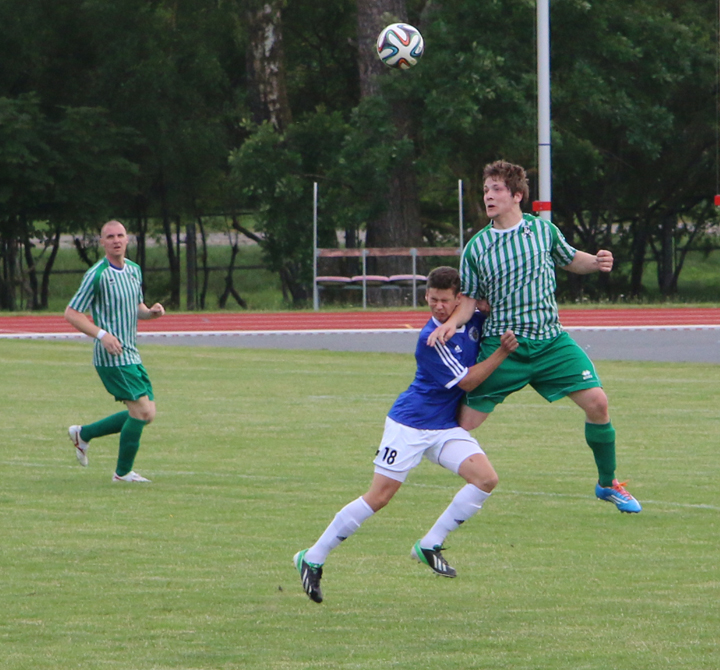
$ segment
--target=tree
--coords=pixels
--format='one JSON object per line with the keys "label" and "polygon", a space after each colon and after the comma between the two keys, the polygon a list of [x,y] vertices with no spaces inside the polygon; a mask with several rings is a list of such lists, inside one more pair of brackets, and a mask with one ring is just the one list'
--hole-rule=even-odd
{"label": "tree", "polygon": [[[553,24],[555,47],[553,51],[555,210],[568,237],[576,237],[589,252],[611,244],[611,238],[620,241],[618,260],[630,262],[629,280],[621,271],[603,279],[614,284],[612,291],[639,295],[648,248],[658,262],[658,283],[664,295],[674,292],[677,282],[674,248],[689,248],[682,241],[692,241],[712,219],[709,208],[700,205],[713,193],[716,76],[712,33],[707,27],[715,6],[708,2],[685,4],[672,2],[612,2],[589,5],[566,0],[554,5]],[[681,217],[692,218],[690,227],[676,225]]]}
{"label": "tree", "polygon": [[[384,196],[384,209],[366,221],[367,230],[366,245],[372,247],[396,247],[421,245],[422,231],[420,220],[419,198],[415,168],[414,140],[409,101],[395,97],[385,109],[389,110],[395,129],[395,138],[413,149],[397,155],[391,170],[386,175],[386,184],[382,192]],[[359,75],[361,98],[371,104],[380,96],[382,75],[391,75],[377,57],[375,45],[378,34],[387,24],[407,19],[405,0],[357,0],[357,34]],[[376,271],[385,274],[393,274],[407,270],[401,259],[389,257],[376,259]]]}
{"label": "tree", "polygon": [[[312,275],[312,181],[329,172],[337,154],[336,149],[345,133],[346,126],[338,113],[331,114],[318,112],[290,125],[285,133],[281,134],[268,122],[261,125],[241,147],[233,152],[230,159],[232,172],[242,203],[255,209],[265,260],[271,269],[279,273],[286,298],[299,305],[308,298]],[[322,217],[319,233],[322,244],[334,245],[334,222],[328,217]]]}

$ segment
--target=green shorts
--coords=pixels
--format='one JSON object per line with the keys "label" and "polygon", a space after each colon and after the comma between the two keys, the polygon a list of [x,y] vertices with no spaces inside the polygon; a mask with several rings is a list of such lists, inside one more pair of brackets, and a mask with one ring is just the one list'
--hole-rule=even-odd
{"label": "green shorts", "polygon": [[[467,394],[465,402],[469,407],[484,413],[489,413],[509,395],[529,384],[549,402],[558,400],[573,392],[602,386],[593,364],[585,352],[567,333],[563,332],[551,340],[532,340],[518,337],[519,347],[482,384]],[[500,337],[492,336],[483,340],[477,361],[485,360],[500,346]]]}
{"label": "green shorts", "polygon": [[135,401],[144,396],[148,396],[149,400],[154,400],[154,396],[152,386],[146,370],[142,364],[112,367],[106,366],[96,366],[96,370],[107,391],[119,401]]}

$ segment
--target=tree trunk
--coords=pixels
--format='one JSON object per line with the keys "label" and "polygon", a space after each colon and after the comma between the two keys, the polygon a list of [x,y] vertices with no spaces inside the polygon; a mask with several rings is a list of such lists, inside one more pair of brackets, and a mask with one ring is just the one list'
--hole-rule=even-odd
{"label": "tree trunk", "polygon": [[202,252],[203,282],[199,297],[200,305],[200,309],[205,309],[210,273],[208,262],[207,237],[202,219],[199,215],[197,221],[200,232],[202,245]]}
{"label": "tree trunk", "polygon": [[[140,267],[144,279],[146,266],[146,246],[147,228],[148,224],[146,215],[139,215],[136,220],[137,221],[136,238],[136,262]],[[143,290],[145,290],[145,286],[143,286]]]}
{"label": "tree trunk", "polygon": [[180,260],[175,248],[173,237],[172,223],[167,206],[164,186],[161,194],[162,212],[162,217],[163,231],[165,236],[167,253],[170,272],[170,295],[168,303],[169,307],[176,309],[180,308]]}
{"label": "tree trunk", "polygon": [[648,242],[647,229],[646,223],[642,220],[637,220],[630,229],[634,231],[632,235],[631,260],[630,295],[635,298],[642,293],[642,281],[644,269],[645,257]]}
{"label": "tree trunk", "polygon": [[0,308],[11,311],[16,311],[16,293],[15,289],[16,263],[16,245],[14,237],[1,236],[0,241],[0,252],[3,258],[3,268],[2,277],[0,280]]}
{"label": "tree trunk", "polygon": [[51,274],[59,249],[61,229],[59,225],[55,229],[52,243],[52,247],[50,255],[47,260],[43,270],[40,294],[40,309],[47,309],[49,300],[49,290]]}
{"label": "tree trunk", "polygon": [[197,252],[195,223],[189,220],[186,226],[186,236],[185,240],[186,244],[186,294],[187,303],[186,307],[188,311],[194,311],[196,307]]}
{"label": "tree trunk", "polygon": [[[388,184],[386,211],[367,224],[366,247],[405,247],[420,246],[422,241],[418,190],[412,156],[398,163]],[[405,20],[407,14],[404,0],[358,0],[358,36],[361,97],[377,96],[379,90],[378,79],[386,66],[377,58],[376,43],[377,36],[388,23]],[[410,272],[406,257],[382,257],[374,260],[372,271],[386,275]],[[411,136],[411,131],[408,120],[411,116],[402,104],[393,104],[393,115],[398,137]]]}
{"label": "tree trunk", "polygon": [[297,280],[300,273],[300,268],[296,267],[291,263],[288,263],[281,268],[279,273],[284,297],[287,301],[288,294],[291,298],[293,304],[298,306],[304,303],[310,297],[306,286]]}
{"label": "tree trunk", "polygon": [[282,24],[281,1],[272,0],[260,4],[260,8],[252,9],[248,12],[248,19],[250,39],[249,51],[247,60],[251,107],[255,122],[269,121],[278,131],[283,132],[291,122],[292,118],[287,95],[282,34]]}
{"label": "tree trunk", "polygon": [[33,311],[39,309],[40,305],[36,266],[32,251],[34,245],[27,234],[26,234],[23,246],[29,287],[29,309]]}
{"label": "tree trunk", "polygon": [[234,287],[234,281],[233,274],[235,261],[239,251],[239,247],[237,242],[232,245],[231,252],[231,257],[228,266],[227,273],[225,279],[225,288],[223,293],[219,299],[218,304],[221,309],[225,309],[228,298],[232,295],[241,307],[247,309],[247,304]]}
{"label": "tree trunk", "polygon": [[660,227],[660,252],[657,259],[658,280],[658,284],[661,294],[665,297],[672,295],[673,291],[674,263],[674,234],[677,223],[677,216],[673,211],[663,216]]}

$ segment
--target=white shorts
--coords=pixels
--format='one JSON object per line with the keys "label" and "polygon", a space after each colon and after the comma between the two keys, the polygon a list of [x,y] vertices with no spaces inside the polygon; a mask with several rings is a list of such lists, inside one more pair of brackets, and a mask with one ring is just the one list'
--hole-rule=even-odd
{"label": "white shorts", "polygon": [[397,481],[404,482],[410,470],[418,466],[424,456],[430,461],[443,467],[457,474],[461,463],[470,456],[476,454],[484,454],[477,441],[465,429],[458,427],[442,430],[422,430],[405,426],[387,417],[381,443],[374,460],[375,472],[386,476]]}

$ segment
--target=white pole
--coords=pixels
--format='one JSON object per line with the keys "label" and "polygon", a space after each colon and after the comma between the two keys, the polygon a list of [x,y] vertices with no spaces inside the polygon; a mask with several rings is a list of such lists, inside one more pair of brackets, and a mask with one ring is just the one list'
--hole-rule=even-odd
{"label": "white pole", "polygon": [[318,257],[318,232],[317,228],[318,190],[318,185],[316,181],[313,184],[313,307],[315,311],[319,311],[319,297],[317,281]]}
{"label": "white pole", "polygon": [[463,183],[460,178],[458,181],[458,206],[459,228],[459,245],[461,252],[464,247],[464,229],[463,206]]}
{"label": "white pole", "polygon": [[[538,95],[538,124],[539,200],[544,203],[550,203],[552,199],[551,154],[551,127],[550,68],[550,37],[549,0],[537,0],[537,57]],[[542,217],[551,220],[551,210],[540,211]]]}

